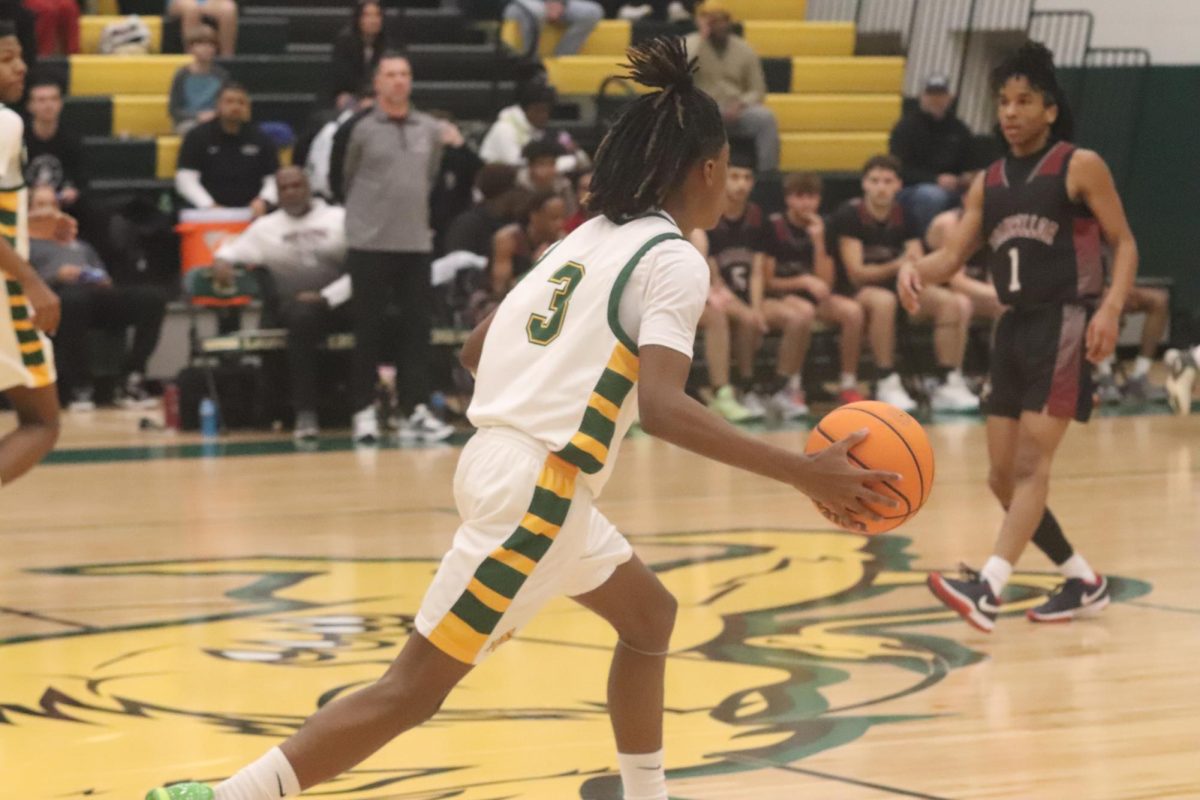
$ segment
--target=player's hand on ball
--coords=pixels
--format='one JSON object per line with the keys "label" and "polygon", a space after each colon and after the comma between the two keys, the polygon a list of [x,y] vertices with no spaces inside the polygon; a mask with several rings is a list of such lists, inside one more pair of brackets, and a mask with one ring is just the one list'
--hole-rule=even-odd
{"label": "player's hand on ball", "polygon": [[1087,328],[1086,339],[1087,359],[1094,364],[1099,364],[1109,357],[1114,352],[1119,332],[1119,311],[1113,310],[1107,306],[1101,306],[1092,319]]}
{"label": "player's hand on ball", "polygon": [[919,312],[919,296],[923,288],[923,284],[919,272],[911,262],[906,262],[901,266],[897,278],[897,290],[901,304],[908,313],[913,314]]}
{"label": "player's hand on ball", "polygon": [[868,502],[882,508],[894,508],[898,506],[897,501],[870,488],[869,484],[880,484],[899,481],[901,477],[893,472],[861,469],[848,459],[849,450],[867,437],[867,431],[863,430],[850,435],[808,457],[808,469],[803,477],[794,485],[816,502],[823,513],[834,522],[856,529],[862,528],[855,518],[879,519],[879,515],[867,507]]}

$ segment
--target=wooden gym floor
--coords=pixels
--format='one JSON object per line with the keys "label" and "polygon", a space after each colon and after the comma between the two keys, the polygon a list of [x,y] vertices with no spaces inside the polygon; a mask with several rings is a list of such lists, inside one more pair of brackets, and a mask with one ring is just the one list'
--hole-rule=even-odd
{"label": "wooden gym floor", "polygon": [[[646,438],[629,441],[601,505],[682,602],[668,677],[666,732],[672,797],[680,800],[777,799],[993,798],[1115,800],[1200,796],[1200,418],[1142,417],[1103,418],[1071,430],[1057,463],[1050,504],[1083,554],[1114,581],[1116,602],[1097,620],[1035,627],[1020,613],[1057,582],[1041,554],[1028,552],[1006,597],[1005,615],[992,636],[977,633],[939,607],[922,584],[926,571],[984,560],[1001,514],[987,493],[983,427],[971,421],[933,426],[939,476],[927,509],[896,534],[871,539],[832,531],[806,500],[785,488],[720,467]],[[108,411],[70,421],[56,458],[0,495],[0,798],[137,798],[158,781],[225,777],[293,730],[318,705],[379,675],[407,634],[422,593],[456,524],[450,480],[458,448],[356,451],[332,441],[324,452],[294,453],[289,440],[252,437],[214,450],[162,434],[134,432],[136,415]],[[616,800],[620,795],[603,696],[612,634],[578,607],[562,600],[469,677],[432,724],[407,734],[343,779],[312,794],[340,798]],[[801,447],[804,431],[765,434],[783,445]]]}

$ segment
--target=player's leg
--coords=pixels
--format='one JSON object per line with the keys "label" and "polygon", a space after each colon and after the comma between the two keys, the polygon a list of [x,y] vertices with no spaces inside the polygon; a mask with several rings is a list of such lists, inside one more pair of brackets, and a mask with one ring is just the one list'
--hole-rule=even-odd
{"label": "player's leg", "polygon": [[765,405],[754,391],[754,377],[755,357],[762,344],[764,333],[760,327],[758,319],[747,302],[740,297],[732,296],[725,307],[731,328],[731,335],[733,346],[733,360],[735,368],[735,382],[741,393],[741,402],[754,419],[765,416]]}
{"label": "player's leg", "polygon": [[7,485],[27,472],[38,463],[53,449],[59,434],[59,401],[55,384],[38,388],[14,387],[4,392],[17,415],[18,426],[0,440],[0,486]]}
{"label": "player's leg", "polygon": [[616,569],[610,578],[597,589],[574,599],[607,620],[617,632],[618,638],[610,669],[608,687],[608,706],[618,750],[625,797],[640,800],[667,800],[663,759],[663,714],[665,665],[677,607],[675,599],[642,561],[635,556]]}
{"label": "player's leg", "polygon": [[865,311],[868,338],[876,368],[876,399],[886,402],[906,411],[916,410],[916,403],[906,391],[895,368],[897,299],[894,293],[878,286],[869,286],[860,289],[855,298]]}
{"label": "player's leg", "polygon": [[705,359],[713,395],[709,403],[709,408],[731,422],[745,421],[753,416],[738,400],[730,383],[731,331],[729,316],[718,300],[711,297],[702,314],[699,325],[704,332]]}
{"label": "player's leg", "polygon": [[862,306],[851,298],[831,293],[817,309],[818,317],[821,321],[835,325],[839,328],[839,400],[844,403],[856,402],[863,399],[857,388],[857,373],[860,360],[865,319],[865,313]]}
{"label": "player's leg", "polygon": [[1166,331],[1169,309],[1169,296],[1165,290],[1148,287],[1133,287],[1125,310],[1145,313],[1139,353],[1125,386],[1125,396],[1138,401],[1163,401],[1166,397],[1165,391],[1157,387],[1152,387],[1149,382],[1149,375],[1158,346]]}
{"label": "player's leg", "polygon": [[979,400],[965,384],[961,370],[964,357],[972,307],[968,298],[943,286],[926,286],[919,296],[920,309],[912,319],[931,322],[934,327],[934,342],[935,354],[941,382],[931,399],[934,410],[959,412],[978,410]]}
{"label": "player's leg", "polygon": [[771,385],[765,387],[765,392],[786,418],[795,418],[808,414],[801,385],[801,373],[810,347],[813,323],[815,319],[815,309],[811,302],[799,296],[791,295],[782,298],[768,298],[763,301],[763,311],[769,327],[782,335],[776,365],[776,373]]}

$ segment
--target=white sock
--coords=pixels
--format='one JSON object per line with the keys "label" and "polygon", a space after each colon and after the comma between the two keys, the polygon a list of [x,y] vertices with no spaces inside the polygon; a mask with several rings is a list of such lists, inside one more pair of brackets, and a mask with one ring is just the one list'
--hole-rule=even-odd
{"label": "white sock", "polygon": [[1115,360],[1115,356],[1110,356],[1097,365],[1097,371],[1102,376],[1112,376],[1112,370]]}
{"label": "white sock", "polygon": [[1096,583],[1097,579],[1097,575],[1083,557],[1076,552],[1068,560],[1058,567],[1061,574],[1067,578],[1079,578],[1090,584]]}
{"label": "white sock", "polygon": [[664,751],[661,749],[655,753],[645,754],[617,754],[622,779],[624,800],[669,800],[666,785],[664,763]]}
{"label": "white sock", "polygon": [[989,557],[981,571],[981,576],[989,583],[994,595],[998,598],[1011,576],[1013,569],[1013,565],[998,556],[993,555]]}
{"label": "white sock", "polygon": [[801,386],[801,380],[800,375],[796,374],[788,378],[786,386],[787,390],[794,392],[800,390]]}
{"label": "white sock", "polygon": [[1133,378],[1139,378],[1148,374],[1152,364],[1152,360],[1147,357],[1139,355],[1136,359],[1133,371]]}
{"label": "white sock", "polygon": [[849,372],[843,372],[840,376],[840,384],[839,388],[843,390],[856,388],[857,384],[857,377],[855,373]]}
{"label": "white sock", "polygon": [[271,749],[259,759],[216,787],[214,791],[214,800],[275,800],[298,797],[301,791],[298,780],[292,767],[280,749],[276,747]]}

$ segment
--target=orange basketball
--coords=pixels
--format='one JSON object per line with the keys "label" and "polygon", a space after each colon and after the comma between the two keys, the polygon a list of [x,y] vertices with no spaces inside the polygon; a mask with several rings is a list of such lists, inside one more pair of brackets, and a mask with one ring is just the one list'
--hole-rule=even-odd
{"label": "orange basketball", "polygon": [[933,452],[925,432],[919,423],[907,413],[886,403],[875,401],[862,401],[839,407],[822,418],[808,438],[805,450],[809,454],[818,452],[830,444],[862,429],[870,430],[868,437],[850,450],[850,459],[860,467],[895,472],[902,476],[900,482],[872,486],[878,493],[895,497],[900,503],[898,508],[872,508],[883,518],[878,521],[862,519],[867,533],[876,534],[893,530],[918,512],[931,492],[935,469]]}

